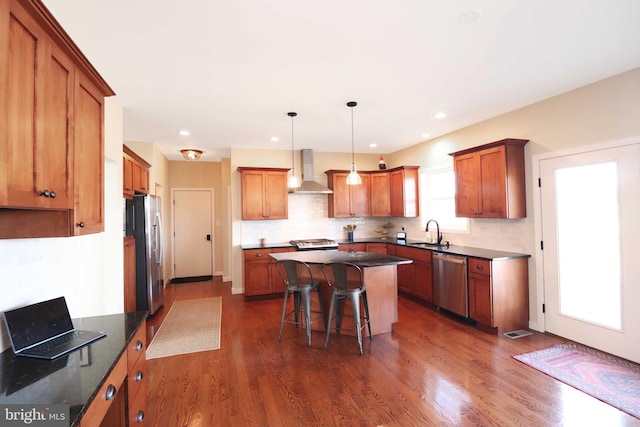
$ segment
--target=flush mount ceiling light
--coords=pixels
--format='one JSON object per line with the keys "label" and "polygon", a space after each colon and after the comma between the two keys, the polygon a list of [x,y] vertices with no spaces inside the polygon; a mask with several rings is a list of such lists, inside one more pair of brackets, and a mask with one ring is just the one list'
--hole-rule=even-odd
{"label": "flush mount ceiling light", "polygon": [[190,161],[197,160],[200,158],[203,152],[201,150],[193,149],[184,149],[180,151],[185,159]]}
{"label": "flush mount ceiling light", "polygon": [[187,130],[180,130],[178,133],[182,136],[186,136],[190,135],[190,132]]}
{"label": "flush mount ceiling light", "polygon": [[294,130],[293,119],[297,116],[297,112],[290,112],[286,114],[291,118],[291,150],[292,164],[291,173],[288,179],[287,184],[289,189],[294,189],[300,187],[300,179],[296,176],[295,172],[294,149]]}
{"label": "flush mount ceiling light", "polygon": [[439,112],[434,115],[434,118],[438,119],[442,119],[446,117],[447,115],[447,113],[443,112]]}
{"label": "flush mount ceiling light", "polygon": [[353,107],[357,106],[357,102],[352,101],[345,104],[351,108],[351,120],[352,158],[352,163],[351,170],[346,180],[347,185],[360,185],[362,181],[360,176],[358,175],[354,159],[354,137],[353,114]]}

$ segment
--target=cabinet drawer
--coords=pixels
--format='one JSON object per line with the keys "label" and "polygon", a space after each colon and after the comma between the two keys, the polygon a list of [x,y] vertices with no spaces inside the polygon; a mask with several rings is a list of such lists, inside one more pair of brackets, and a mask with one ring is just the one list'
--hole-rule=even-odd
{"label": "cabinet drawer", "polygon": [[127,388],[129,403],[145,388],[147,372],[146,369],[147,362],[145,357],[139,357],[136,363],[129,369],[129,373],[127,379]]}
{"label": "cabinet drawer", "polygon": [[474,258],[469,258],[468,262],[469,274],[480,274],[490,276],[491,274],[491,263],[489,260]]}
{"label": "cabinet drawer", "polygon": [[432,251],[426,249],[412,248],[401,246],[396,246],[396,256],[411,259],[415,261],[421,261],[429,263],[433,262],[432,261]]}
{"label": "cabinet drawer", "polygon": [[142,386],[133,400],[129,402],[127,418],[128,420],[128,426],[143,426],[147,424],[146,420],[147,416],[147,401],[146,396],[147,392],[146,381],[143,382]]}
{"label": "cabinet drawer", "polygon": [[81,426],[86,426],[97,425],[104,417],[113,402],[118,402],[118,399],[115,398],[116,394],[124,393],[124,387],[122,387],[127,373],[127,362],[126,357],[122,356],[102,386],[94,399],[83,416],[81,422]]}
{"label": "cabinet drawer", "polygon": [[250,250],[244,250],[243,252],[245,261],[260,260],[262,259],[267,260],[271,259],[267,256],[273,251],[270,249],[252,249]]}
{"label": "cabinet drawer", "polygon": [[129,344],[127,348],[127,353],[128,369],[129,373],[140,356],[143,358],[145,358],[144,354],[146,350],[147,345],[146,340],[146,325],[142,324],[139,329]]}

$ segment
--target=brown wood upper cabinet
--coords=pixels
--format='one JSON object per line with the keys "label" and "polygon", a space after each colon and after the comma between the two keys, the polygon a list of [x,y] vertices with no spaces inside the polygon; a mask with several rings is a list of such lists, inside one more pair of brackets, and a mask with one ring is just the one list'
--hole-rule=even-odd
{"label": "brown wood upper cabinet", "polygon": [[125,145],[123,145],[123,196],[126,198],[132,198],[134,194],[148,194],[150,190],[149,187],[149,169],[151,165],[135,153],[135,152]]}
{"label": "brown wood upper cabinet", "polygon": [[515,139],[505,139],[476,147],[449,154],[454,157],[454,168],[456,180],[456,216],[472,218],[526,218],[525,176],[524,167],[524,146],[529,140]]}
{"label": "brown wood upper cabinet", "polygon": [[401,166],[393,169],[381,171],[359,171],[362,181],[361,185],[347,185],[345,181],[350,171],[338,170],[331,170],[325,171],[328,177],[328,186],[334,193],[329,195],[328,216],[333,218],[344,217],[387,217],[391,216],[408,217],[416,217],[419,213],[419,197],[418,172],[419,166]]}
{"label": "brown wood upper cabinet", "polygon": [[330,170],[325,172],[328,177],[328,186],[334,193],[328,195],[328,216],[332,218],[365,217],[370,216],[370,174],[367,172],[358,172],[363,182],[359,185],[347,185],[346,181],[349,171],[342,171]]}
{"label": "brown wood upper cabinet", "polygon": [[289,169],[279,168],[271,168],[237,167],[241,175],[242,201],[242,220],[263,220],[288,219],[288,200],[287,177]]}
{"label": "brown wood upper cabinet", "polygon": [[0,178],[0,238],[60,237],[94,233],[104,230],[103,194],[103,105],[104,97],[115,95],[39,0],[9,0],[0,3],[0,73],[0,109],[3,113],[0,128],[0,168],[3,172]]}

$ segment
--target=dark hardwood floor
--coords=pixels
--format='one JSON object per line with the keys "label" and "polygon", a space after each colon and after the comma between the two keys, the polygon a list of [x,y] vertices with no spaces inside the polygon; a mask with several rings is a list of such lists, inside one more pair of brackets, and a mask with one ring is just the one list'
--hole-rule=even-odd
{"label": "dark hardwood floor", "polygon": [[402,297],[399,301],[399,321],[393,326],[393,333],[364,339],[364,355],[359,355],[355,337],[332,335],[328,351],[323,350],[324,334],[314,331],[312,349],[307,346],[304,330],[286,324],[282,342],[278,342],[281,299],[245,302],[243,295],[231,295],[230,286],[216,277],[212,281],[169,285],[166,290],[165,306],[148,322],[149,342],[174,300],[222,296],[221,349],[148,361],[148,409],[147,420],[149,426],[395,426],[619,426],[640,425],[639,420],[514,360],[511,356],[566,341],[558,337],[539,333],[516,339],[490,335]]}

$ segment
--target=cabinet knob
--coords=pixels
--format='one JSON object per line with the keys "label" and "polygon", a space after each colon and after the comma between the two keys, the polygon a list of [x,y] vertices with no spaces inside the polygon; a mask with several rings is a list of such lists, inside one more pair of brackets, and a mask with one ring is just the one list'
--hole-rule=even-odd
{"label": "cabinet knob", "polygon": [[143,345],[143,344],[139,339],[136,343],[135,348],[136,351],[140,351],[142,349]]}
{"label": "cabinet knob", "polygon": [[86,227],[85,226],[85,223],[84,222],[83,222],[76,223],[76,226],[82,228]]}
{"label": "cabinet knob", "polygon": [[143,421],[144,417],[144,412],[141,410],[139,410],[135,419],[135,420],[137,423],[141,423]]}
{"label": "cabinet knob", "polygon": [[483,270],[483,266],[481,265],[476,265],[476,269],[479,270]]}
{"label": "cabinet knob", "polygon": [[134,380],[137,382],[138,382],[142,381],[143,377],[143,373],[142,371],[138,371],[135,376]]}
{"label": "cabinet knob", "polygon": [[109,384],[109,385],[107,388],[105,395],[105,399],[108,401],[115,397],[117,391],[116,387],[112,384]]}
{"label": "cabinet knob", "polygon": [[54,198],[56,197],[56,193],[54,191],[50,191],[47,189],[43,190],[45,191],[40,191],[38,195],[50,198]]}
{"label": "cabinet knob", "polygon": [[254,256],[259,257],[263,256],[262,255],[262,253],[258,253]]}

